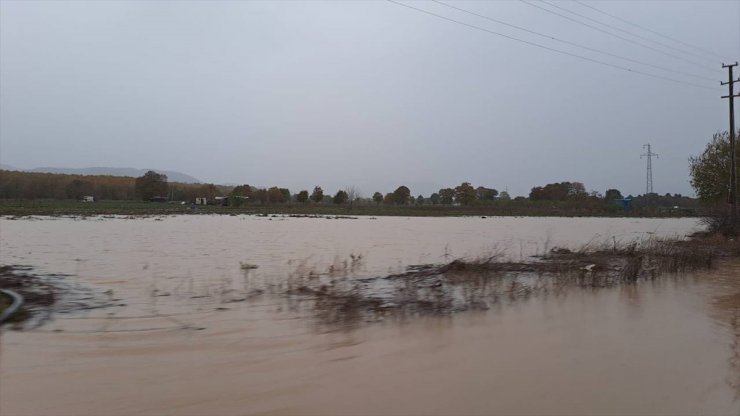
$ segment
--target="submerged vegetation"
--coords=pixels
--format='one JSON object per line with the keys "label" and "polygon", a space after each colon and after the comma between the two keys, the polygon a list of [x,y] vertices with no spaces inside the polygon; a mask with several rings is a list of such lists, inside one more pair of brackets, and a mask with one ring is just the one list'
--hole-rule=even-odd
{"label": "submerged vegetation", "polygon": [[430,264],[410,266],[404,272],[369,278],[355,278],[352,272],[362,260],[354,256],[338,270],[335,265],[324,273],[300,268],[289,279],[284,286],[271,287],[265,290],[282,296],[294,302],[307,304],[320,323],[327,325],[344,325],[376,320],[433,314],[447,314],[468,310],[484,310],[503,302],[512,302],[536,296],[561,293],[574,288],[594,290],[622,285],[632,285],[670,275],[674,276],[715,267],[718,259],[740,256],[740,243],[717,236],[699,235],[690,240],[654,239],[622,245],[615,242],[602,244],[597,247],[587,245],[577,251],[555,248],[531,261],[508,261],[499,252],[471,259],[458,259],[442,264]]}
{"label": "submerged vegetation", "polygon": [[[337,258],[327,267],[312,266],[309,259],[287,261],[291,272],[283,276],[273,276],[263,273],[258,264],[241,260],[238,265],[242,277],[236,280],[228,275],[197,281],[192,275],[153,280],[150,296],[152,310],[157,310],[157,299],[168,297],[169,301],[189,309],[220,311],[229,309],[230,305],[270,297],[280,309],[311,317],[321,328],[350,326],[387,319],[400,319],[428,315],[448,315],[463,311],[482,310],[539,296],[561,295],[575,289],[600,290],[616,286],[637,285],[670,276],[681,277],[698,270],[709,270],[725,259],[740,258],[740,241],[716,234],[698,234],[687,240],[653,238],[625,243],[616,240],[586,243],[581,249],[550,248],[547,241],[538,256],[513,260],[497,249],[475,258],[447,259],[444,263],[412,265],[402,269],[389,269],[387,273],[368,275],[363,254],[352,254],[346,258]],[[41,324],[55,313],[66,313],[81,310],[125,306],[124,300],[115,298],[112,291],[101,288],[95,291],[77,286],[69,276],[32,274],[29,268],[0,266],[0,287],[17,291],[26,298],[26,305],[17,319],[26,327]],[[192,329],[193,325],[181,325],[176,327]]]}
{"label": "submerged vegetation", "polygon": [[[29,319],[33,313],[40,313],[48,315],[50,307],[54,304],[57,299],[56,290],[53,284],[47,281],[33,277],[26,273],[28,269],[21,267],[0,266],[0,288],[7,290],[11,290],[19,294],[23,299],[23,307],[11,317],[8,322],[18,323]],[[2,294],[0,294],[0,312],[10,306],[11,302]]]}
{"label": "submerged vegetation", "polygon": [[[0,288],[18,293],[22,297],[23,302],[19,310],[11,316],[2,324],[10,324],[18,329],[39,326],[52,317],[53,313],[64,313],[115,306],[122,306],[119,299],[114,299],[112,290],[104,293],[77,284],[69,280],[70,275],[60,274],[40,274],[32,272],[33,268],[26,266],[13,266],[1,265],[0,270]],[[0,314],[6,308],[10,306],[10,302],[0,293]]]}

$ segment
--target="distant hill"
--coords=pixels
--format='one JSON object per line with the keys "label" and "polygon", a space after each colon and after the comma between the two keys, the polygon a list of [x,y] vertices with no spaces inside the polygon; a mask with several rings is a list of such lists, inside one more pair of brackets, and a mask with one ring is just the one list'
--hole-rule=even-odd
{"label": "distant hill", "polygon": [[21,169],[16,168],[16,167],[0,163],[0,170],[17,171],[21,171]]}
{"label": "distant hill", "polygon": [[14,170],[31,172],[46,173],[68,174],[77,175],[101,175],[120,176],[137,177],[141,176],[149,170],[153,170],[161,174],[166,174],[169,182],[192,183],[200,183],[199,179],[180,172],[155,169],[120,168],[104,167],[74,168],[41,167],[30,169],[20,169],[5,165],[1,165],[0,168],[6,170]]}

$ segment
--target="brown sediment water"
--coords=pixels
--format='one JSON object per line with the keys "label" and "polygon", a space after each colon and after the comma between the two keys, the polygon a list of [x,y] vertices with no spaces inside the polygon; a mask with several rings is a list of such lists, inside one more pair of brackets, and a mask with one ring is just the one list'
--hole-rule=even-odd
{"label": "brown sediment water", "polygon": [[[40,273],[68,273],[69,284],[93,287],[111,298],[112,307],[61,314],[39,327],[22,331],[4,331],[0,337],[0,413],[9,415],[310,414],[733,414],[740,412],[740,288],[738,263],[723,263],[715,271],[668,277],[610,289],[565,291],[514,302],[497,302],[487,311],[395,319],[337,328],[318,327],[300,307],[251,289],[283,284],[294,273],[351,273],[359,278],[403,271],[407,266],[496,252],[516,260],[556,247],[578,248],[586,243],[684,235],[699,228],[693,219],[493,218],[377,218],[340,219],[189,216],[129,220],[118,218],[0,220],[0,262],[33,266]],[[353,267],[352,256],[363,258]]]}

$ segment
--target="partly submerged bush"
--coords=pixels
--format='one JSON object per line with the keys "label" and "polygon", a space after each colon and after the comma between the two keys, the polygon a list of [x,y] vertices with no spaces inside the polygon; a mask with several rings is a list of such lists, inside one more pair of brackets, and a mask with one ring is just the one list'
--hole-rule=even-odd
{"label": "partly submerged bush", "polygon": [[738,236],[740,233],[740,224],[736,223],[733,224],[733,221],[731,213],[731,207],[727,207],[723,205],[715,205],[704,209],[701,221],[706,227],[708,231],[712,233],[718,233],[727,236]]}

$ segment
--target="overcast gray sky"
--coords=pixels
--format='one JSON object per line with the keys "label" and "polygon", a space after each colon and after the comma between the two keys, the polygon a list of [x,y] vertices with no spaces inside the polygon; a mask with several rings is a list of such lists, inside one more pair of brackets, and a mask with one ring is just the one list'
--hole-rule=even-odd
{"label": "overcast gray sky", "polygon": [[[225,2],[1,1],[0,6],[0,162],[22,168],[111,166],[179,170],[208,182],[287,186],[294,192],[320,185],[330,192],[350,184],[359,187],[365,195],[407,184],[415,195],[466,181],[524,195],[534,186],[564,180],[583,181],[588,189],[602,191],[613,186],[632,195],[645,192],[645,161],[640,159],[643,144],[650,143],[661,158],[654,161],[655,192],[691,194],[686,158],[700,152],[714,131],[728,129],[727,90],[718,84],[728,77],[720,63],[740,60],[740,1],[594,1],[585,4],[716,54],[712,55],[630,25],[573,1],[535,4],[649,46],[636,45],[518,1],[454,2],[449,5],[642,63],[630,62],[550,40],[429,1],[403,3],[463,23],[612,64],[700,85],[707,89],[633,73],[525,44],[386,1]],[[562,8],[619,28],[622,32],[572,14]],[[672,49],[631,35],[658,41]],[[669,72],[643,63],[681,72]]]}

